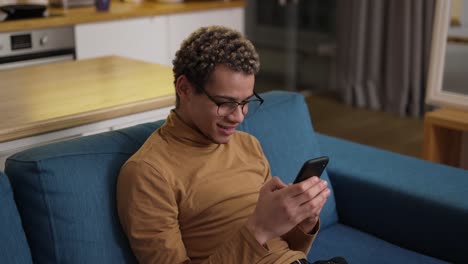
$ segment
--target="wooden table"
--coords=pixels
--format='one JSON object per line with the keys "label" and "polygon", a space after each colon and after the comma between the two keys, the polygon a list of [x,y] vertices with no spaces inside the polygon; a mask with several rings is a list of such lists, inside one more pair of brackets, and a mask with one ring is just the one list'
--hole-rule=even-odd
{"label": "wooden table", "polygon": [[174,105],[175,101],[172,69],[170,67],[118,57],[103,57],[94,59],[64,62],[0,71],[0,142],[3,142],[82,125]]}
{"label": "wooden table", "polygon": [[442,108],[432,112],[426,113],[424,121],[424,134],[423,157],[428,160],[449,165],[468,169],[468,112],[460,110],[447,108]]}

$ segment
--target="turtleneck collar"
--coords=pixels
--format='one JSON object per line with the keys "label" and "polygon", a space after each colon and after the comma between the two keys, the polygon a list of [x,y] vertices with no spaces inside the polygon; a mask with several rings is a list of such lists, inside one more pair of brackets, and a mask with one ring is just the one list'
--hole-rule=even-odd
{"label": "turtleneck collar", "polygon": [[204,135],[199,131],[191,127],[184,121],[181,118],[176,112],[174,108],[170,113],[166,120],[164,125],[161,127],[161,131],[162,135],[171,137],[177,141],[190,146],[208,148],[216,148],[221,144],[215,143]]}

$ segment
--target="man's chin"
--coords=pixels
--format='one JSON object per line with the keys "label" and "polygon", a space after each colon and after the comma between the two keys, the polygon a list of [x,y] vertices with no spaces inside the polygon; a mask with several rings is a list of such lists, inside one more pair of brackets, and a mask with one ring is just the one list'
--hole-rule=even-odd
{"label": "man's chin", "polygon": [[212,143],[221,144],[227,144],[231,138],[233,136],[231,135],[227,136],[221,136],[213,137],[210,139],[214,142]]}
{"label": "man's chin", "polygon": [[213,139],[212,141],[217,144],[227,144],[230,139],[230,137],[223,139]]}

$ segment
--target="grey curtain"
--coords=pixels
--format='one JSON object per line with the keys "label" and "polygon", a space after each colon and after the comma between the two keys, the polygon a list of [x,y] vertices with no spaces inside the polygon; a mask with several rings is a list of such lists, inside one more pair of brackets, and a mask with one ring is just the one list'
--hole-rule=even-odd
{"label": "grey curtain", "polygon": [[395,113],[402,115],[421,116],[424,111],[424,100],[429,61],[432,28],[435,0],[337,0],[337,63],[336,68],[337,78],[336,83],[339,93],[347,104]]}

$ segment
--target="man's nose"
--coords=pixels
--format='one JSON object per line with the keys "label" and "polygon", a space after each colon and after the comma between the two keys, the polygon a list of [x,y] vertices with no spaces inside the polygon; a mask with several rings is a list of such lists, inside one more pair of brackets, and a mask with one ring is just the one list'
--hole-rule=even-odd
{"label": "man's nose", "polygon": [[241,105],[238,105],[235,110],[235,111],[230,114],[229,117],[232,122],[241,123],[243,121],[244,117],[243,108],[245,106]]}

